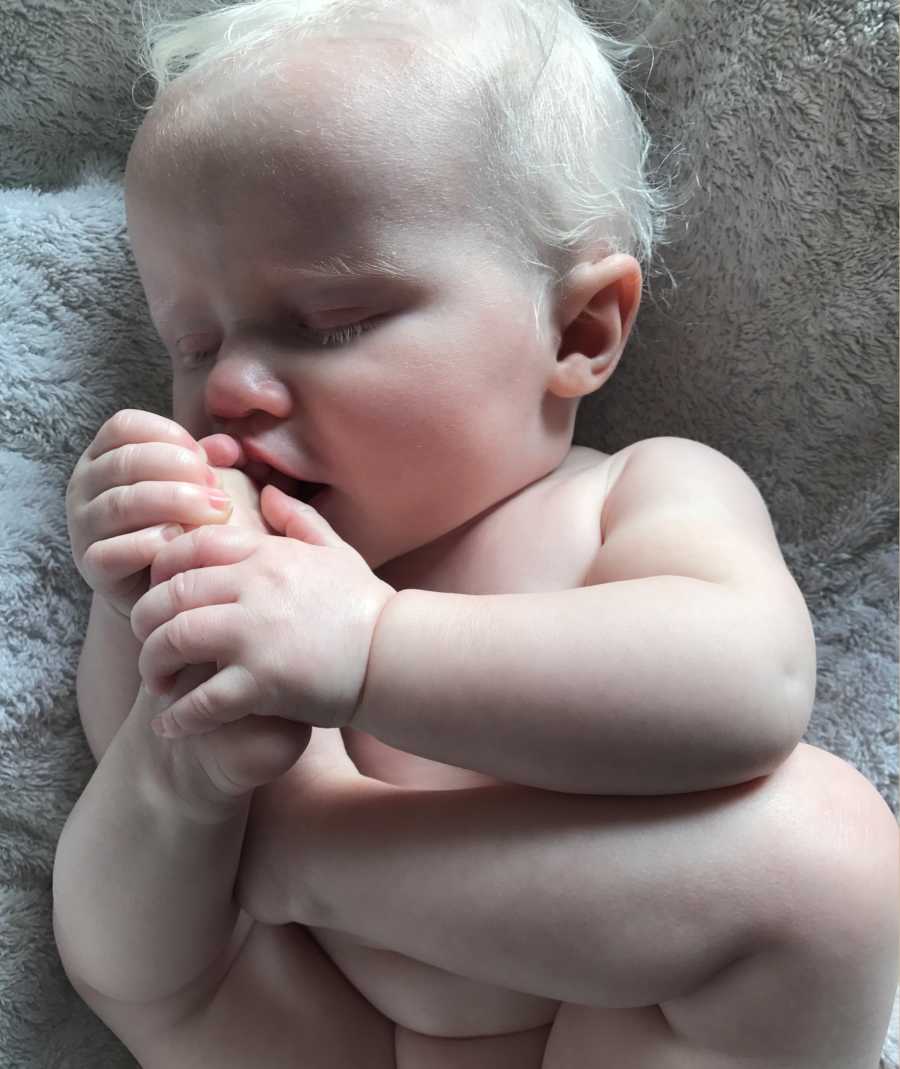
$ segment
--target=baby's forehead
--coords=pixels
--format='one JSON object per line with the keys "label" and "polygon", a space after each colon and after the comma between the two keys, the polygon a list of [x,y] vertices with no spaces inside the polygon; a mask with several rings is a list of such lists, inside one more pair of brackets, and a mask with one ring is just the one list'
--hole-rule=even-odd
{"label": "baby's forehead", "polygon": [[[422,94],[403,90],[403,86],[432,78],[413,44],[400,38],[328,38],[292,48],[267,49],[268,64],[261,69],[262,56],[247,64],[234,57],[175,81],[157,102],[135,140],[133,155],[144,163],[166,154],[183,159],[208,154],[240,160],[266,153],[271,165],[316,167],[317,162],[331,158],[356,167],[381,160],[411,166],[417,153],[433,160],[435,151],[458,142],[449,131],[451,111],[444,109],[444,122],[422,103]],[[140,148],[152,146],[152,154],[142,153]]]}
{"label": "baby's forehead", "polygon": [[[455,229],[477,225],[475,205],[484,205],[489,198],[474,188],[474,175],[484,169],[473,166],[471,141],[454,131],[452,122],[441,124],[416,100],[389,107],[387,100],[411,95],[397,92],[396,80],[416,60],[404,42],[341,42],[334,47],[296,56],[262,83],[244,72],[230,79],[224,69],[215,76],[172,84],[135,139],[125,176],[130,219],[151,232],[160,215],[211,219],[218,225],[241,228],[234,204],[254,205],[252,217],[274,226],[278,212],[326,223],[338,240],[356,230],[362,217],[369,235],[418,224]],[[381,58],[381,72],[370,62],[363,76],[355,73],[374,47]]]}
{"label": "baby's forehead", "polygon": [[470,117],[457,115],[453,101],[441,101],[439,115],[434,113],[434,98],[410,92],[407,85],[445,77],[440,73],[420,73],[430,65],[409,42],[395,39],[343,40],[293,52],[263,79],[253,77],[253,67],[227,66],[175,80],[156,105],[136,137],[125,174],[129,230],[142,246],[166,225],[166,232],[209,221],[241,242],[251,232],[285,231],[288,217],[301,227],[310,221],[333,236],[335,245],[353,245],[360,232],[377,245],[386,235],[409,234],[433,247],[451,233],[484,247],[491,222],[489,214],[497,198],[472,135]]}

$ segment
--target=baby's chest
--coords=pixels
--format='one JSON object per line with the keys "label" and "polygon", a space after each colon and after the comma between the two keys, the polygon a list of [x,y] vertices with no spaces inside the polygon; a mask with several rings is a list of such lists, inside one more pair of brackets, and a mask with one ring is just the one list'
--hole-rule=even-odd
{"label": "baby's chest", "polygon": [[[452,551],[429,565],[426,560],[404,577],[403,585],[420,589],[477,595],[542,592],[582,587],[601,546],[600,518],[607,478],[607,455],[580,446],[565,469],[514,497],[470,530]],[[503,782],[485,774],[437,762],[390,747],[371,735],[344,727],[343,736],[348,754],[363,774],[397,786],[433,789],[455,789],[492,785]]]}

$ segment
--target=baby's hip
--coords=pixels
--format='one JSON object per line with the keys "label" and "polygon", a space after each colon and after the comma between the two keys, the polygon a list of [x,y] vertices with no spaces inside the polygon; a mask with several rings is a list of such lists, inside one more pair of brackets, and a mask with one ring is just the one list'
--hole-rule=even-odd
{"label": "baby's hip", "polygon": [[560,1005],[558,1001],[479,982],[421,962],[394,951],[365,945],[346,933],[330,929],[308,927],[308,932],[349,982],[377,1009],[401,1029],[428,1038],[458,1039],[501,1038],[550,1026]]}
{"label": "baby's hip", "polygon": [[396,1069],[489,1069],[542,1069],[546,1047],[552,1024],[507,1034],[488,1036],[448,1038],[424,1035],[397,1024],[395,1042]]}

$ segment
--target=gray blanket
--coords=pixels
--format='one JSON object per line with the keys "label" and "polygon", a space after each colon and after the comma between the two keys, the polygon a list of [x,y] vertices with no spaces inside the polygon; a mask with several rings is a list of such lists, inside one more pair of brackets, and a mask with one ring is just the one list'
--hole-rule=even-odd
{"label": "gray blanket", "polygon": [[[684,196],[675,241],[666,248],[620,368],[608,387],[582,407],[575,441],[610,452],[640,438],[669,434],[701,440],[732,457],[754,478],[770,508],[783,551],[814,615],[819,657],[818,696],[807,740],[840,755],[865,773],[896,811],[897,627],[897,18],[889,0],[743,0],[739,3],[623,1],[612,32],[641,35],[653,46],[630,83]],[[137,17],[130,0],[4,0],[0,9],[0,575],[0,1065],[5,1069],[126,1067],[136,1063],[71,990],[56,957],[52,936],[50,884],[54,848],[64,821],[93,769],[75,709],[75,672],[90,594],[74,569],[67,541],[63,494],[74,463],[103,421],[122,406],[168,411],[165,357],[150,325],[124,235],[121,175],[143,92],[133,62]],[[896,1017],[881,1067],[897,1069]],[[161,5],[178,14],[204,6],[182,0]]]}

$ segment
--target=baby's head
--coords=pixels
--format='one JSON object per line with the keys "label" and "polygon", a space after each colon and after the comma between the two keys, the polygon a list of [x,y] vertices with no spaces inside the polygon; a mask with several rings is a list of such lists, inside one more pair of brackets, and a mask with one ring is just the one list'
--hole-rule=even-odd
{"label": "baby's head", "polygon": [[173,359],[173,416],[197,437],[220,430],[256,445],[285,472],[331,486],[316,507],[374,568],[440,538],[558,466],[570,448],[578,402],[610,379],[639,306],[642,276],[668,207],[643,173],[649,139],[610,62],[628,51],[586,24],[565,0],[259,0],[149,29],[146,61],[158,84],[157,99],[134,140],[126,174],[128,229],[152,318]]}

